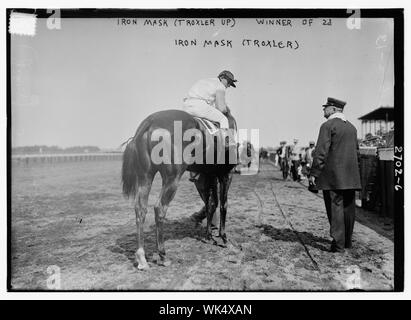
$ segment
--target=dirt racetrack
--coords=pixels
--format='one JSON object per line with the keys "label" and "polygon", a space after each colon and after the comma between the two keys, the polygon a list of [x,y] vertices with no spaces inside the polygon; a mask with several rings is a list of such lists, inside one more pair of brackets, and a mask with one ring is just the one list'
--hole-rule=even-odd
{"label": "dirt racetrack", "polygon": [[279,170],[266,163],[258,175],[245,176],[235,175],[230,189],[227,224],[228,248],[203,243],[204,226],[195,226],[187,217],[202,207],[202,202],[193,185],[185,175],[167,213],[165,227],[166,251],[173,264],[169,268],[154,264],[155,242],[153,206],[160,191],[160,179],[156,177],[149,200],[149,211],[145,225],[146,253],[151,269],[147,271],[138,271],[134,262],[136,228],[132,202],[122,197],[120,179],[121,161],[85,161],[27,166],[12,166],[11,252],[11,285],[13,290],[46,290],[50,288],[50,275],[58,270],[61,290],[221,290],[227,291],[328,290],[393,290],[394,266],[394,245],[392,241],[357,222],[354,231],[353,249],[342,254],[328,253],[330,243],[329,228],[322,199],[306,190],[302,185],[291,181],[282,181]]}

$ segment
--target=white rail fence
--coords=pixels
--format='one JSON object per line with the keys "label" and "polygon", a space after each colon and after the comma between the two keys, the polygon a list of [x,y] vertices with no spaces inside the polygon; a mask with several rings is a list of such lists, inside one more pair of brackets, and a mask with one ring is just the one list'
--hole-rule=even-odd
{"label": "white rail fence", "polygon": [[122,153],[82,153],[80,154],[40,154],[18,155],[12,155],[11,160],[12,164],[21,165],[30,165],[36,163],[54,163],[65,162],[88,161],[116,160],[122,160]]}

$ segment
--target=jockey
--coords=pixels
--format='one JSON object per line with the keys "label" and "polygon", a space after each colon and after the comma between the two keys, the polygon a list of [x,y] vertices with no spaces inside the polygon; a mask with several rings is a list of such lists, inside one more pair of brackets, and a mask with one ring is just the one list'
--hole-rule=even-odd
{"label": "jockey", "polygon": [[[235,88],[236,87],[235,82],[238,82],[230,71],[225,70],[219,73],[218,78],[210,78],[197,81],[190,89],[186,98],[184,98],[183,109],[186,112],[194,116],[207,119],[219,123],[220,127],[220,130],[225,131],[224,135],[228,136],[228,146],[237,146],[236,138],[232,135],[228,134],[229,126],[229,122],[227,118],[223,113],[228,112],[225,100],[225,90],[231,86]],[[196,182],[198,178],[198,173],[190,172],[190,181]]]}
{"label": "jockey", "polygon": [[[188,93],[188,96],[184,99],[183,110],[192,115],[198,117],[205,118],[220,124],[220,128],[224,130],[229,130],[229,123],[227,117],[223,114],[227,112],[227,106],[225,100],[225,90],[231,86],[236,88],[234,76],[230,71],[225,70],[220,73],[217,78],[210,78],[197,81],[191,88]],[[230,139],[230,144],[236,144],[236,142]]]}

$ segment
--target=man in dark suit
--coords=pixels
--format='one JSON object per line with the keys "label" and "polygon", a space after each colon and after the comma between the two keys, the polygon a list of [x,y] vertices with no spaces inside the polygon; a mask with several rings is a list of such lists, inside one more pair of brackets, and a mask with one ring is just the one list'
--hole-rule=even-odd
{"label": "man in dark suit", "polygon": [[361,188],[358,160],[358,145],[356,128],[346,119],[343,113],[345,102],[334,98],[328,98],[327,102],[324,106],[324,117],[328,120],[321,125],[316,147],[313,153],[313,162],[310,174],[310,183],[315,185],[318,190],[323,190],[324,200],[328,218],[330,223],[330,234],[333,239],[331,247],[331,252],[344,252],[344,248],[351,248],[352,244],[352,236],[355,218],[355,190],[360,190]]}
{"label": "man in dark suit", "polygon": [[287,148],[286,143],[288,142],[284,141],[281,141],[280,143],[280,147],[277,149],[278,163],[281,169],[284,181],[286,178],[287,180],[289,168],[288,162],[289,154],[289,148]]}

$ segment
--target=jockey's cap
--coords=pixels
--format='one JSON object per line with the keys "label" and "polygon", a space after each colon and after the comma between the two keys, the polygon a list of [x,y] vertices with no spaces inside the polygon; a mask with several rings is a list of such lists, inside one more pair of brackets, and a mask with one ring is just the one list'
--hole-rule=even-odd
{"label": "jockey's cap", "polygon": [[237,86],[233,83],[237,82],[237,80],[235,80],[234,75],[229,71],[225,70],[219,73],[218,78],[223,78],[227,79],[228,82],[230,86],[235,87]]}

